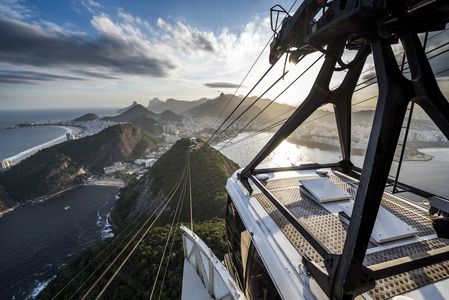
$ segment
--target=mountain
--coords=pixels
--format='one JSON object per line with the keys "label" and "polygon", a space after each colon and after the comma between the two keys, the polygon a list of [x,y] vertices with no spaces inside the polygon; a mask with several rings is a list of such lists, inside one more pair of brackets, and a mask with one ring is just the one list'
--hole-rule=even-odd
{"label": "mountain", "polygon": [[134,102],[129,106],[125,108],[123,108],[117,111],[117,113],[118,115],[123,113],[133,107],[139,104],[135,101],[132,101]]}
{"label": "mountain", "polygon": [[178,114],[177,114],[170,110],[166,110],[159,114],[159,120],[163,121],[176,122],[183,122],[181,121],[185,118],[184,117]]}
{"label": "mountain", "polygon": [[101,118],[97,115],[92,113],[89,113],[75,119],[72,121],[76,122],[91,121]]}
{"label": "mountain", "polygon": [[[172,230],[170,224],[177,206],[175,201],[181,201],[181,187],[174,195],[171,202],[153,228],[149,229],[148,235],[144,238],[139,246],[128,239],[135,234],[141,236],[137,230],[149,217],[163,199],[167,196],[177,182],[186,164],[190,143],[189,139],[182,139],[170,148],[140,180],[132,182],[122,190],[111,215],[113,223],[118,226],[120,234],[96,246],[87,249],[70,261],[35,299],[50,299],[64,288],[58,300],[73,294],[77,299],[81,298],[105,270],[115,257],[117,258],[113,271],[124,261],[126,254],[118,258],[117,254],[129,241],[131,249],[136,246],[136,250],[123,267],[117,277],[110,285],[103,295],[103,299],[148,299],[152,293],[153,281],[157,283],[154,290],[159,300],[180,299],[184,256],[182,244],[182,235],[179,228],[180,223],[174,223],[172,234],[175,236],[170,244],[169,264],[164,264],[157,280],[159,262],[165,261],[162,256],[169,234]],[[203,146],[194,150],[190,156],[193,209],[194,231],[213,251],[219,258],[223,258],[227,250],[225,222],[225,216],[227,196],[225,188],[226,180],[238,166],[210,146]],[[190,223],[190,205],[188,197],[181,208],[180,222]],[[92,295],[98,295],[105,283],[96,286],[92,291]],[[163,272],[167,275],[163,285],[162,282]]]}
{"label": "mountain", "polygon": [[[139,125],[140,120],[145,116],[149,118],[163,122],[167,121],[170,122],[181,122],[184,117],[173,112],[168,110],[165,111],[160,114],[154,113],[150,111],[146,108],[139,104],[137,104],[124,112],[118,116],[110,117],[106,117],[103,119],[118,122],[130,122]],[[137,123],[133,122],[137,120]]]}
{"label": "mountain", "polygon": [[148,114],[152,117],[156,115],[148,110],[146,108],[139,104],[137,104],[126,110],[124,112],[117,116],[111,117],[106,117],[103,119],[108,120],[109,120],[117,122],[130,122],[133,120],[141,117]]}
{"label": "mountain", "polygon": [[155,98],[151,100],[150,99],[147,109],[157,113],[160,113],[166,110],[170,110],[178,114],[183,114],[187,111],[194,108],[206,103],[210,99],[204,98],[194,101],[187,101],[181,100],[169,99],[165,102],[158,99],[159,98]]}
{"label": "mountain", "polygon": [[[159,135],[161,131],[161,126],[159,122],[154,119],[148,114],[146,114],[135,119],[131,120],[131,123],[139,126],[150,133],[155,135]],[[155,129],[155,125],[157,125],[156,127]]]}
{"label": "mountain", "polygon": [[[227,117],[242,100],[244,98],[240,96],[225,95],[225,94],[221,92],[220,96],[185,112],[186,115],[190,115],[194,117],[207,116],[217,118],[223,110],[222,118]],[[261,98],[242,117],[241,121],[249,120],[268,105],[269,103],[273,103],[257,118],[258,122],[264,123],[275,120],[281,114],[292,110],[294,107],[284,104],[273,102],[269,99]],[[234,113],[231,119],[235,119],[238,116],[255,101],[259,97],[253,96],[247,98]],[[284,118],[289,115],[281,117]]]}
{"label": "mountain", "polygon": [[46,195],[54,194],[82,180],[87,172],[94,172],[103,173],[103,168],[115,162],[132,160],[142,157],[147,151],[156,149],[159,139],[143,130],[139,127],[131,124],[121,124],[106,129],[95,135],[86,137],[82,139],[69,141],[41,150],[0,175],[0,185],[11,199],[20,202]]}

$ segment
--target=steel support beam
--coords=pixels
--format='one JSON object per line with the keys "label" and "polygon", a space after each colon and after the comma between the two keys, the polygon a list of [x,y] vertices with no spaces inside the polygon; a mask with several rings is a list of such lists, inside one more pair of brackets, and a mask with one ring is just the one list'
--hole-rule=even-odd
{"label": "steel support beam", "polygon": [[341,85],[333,91],[329,90],[329,85],[335,70],[336,63],[341,56],[343,52],[346,40],[342,39],[337,42],[330,44],[328,48],[327,55],[315,82],[308,96],[298,108],[271,139],[242,172],[240,176],[245,187],[250,191],[252,190],[246,181],[251,175],[255,174],[255,168],[284,140],[295,130],[314,112],[321,106],[329,103],[335,105],[335,110],[338,130],[341,141],[343,160],[350,166],[351,122],[351,103],[352,95],[364,64],[366,57],[369,53],[369,45],[362,46],[355,59],[360,59],[359,63],[350,68]]}
{"label": "steel support beam", "polygon": [[442,93],[438,85],[432,69],[417,34],[414,32],[412,24],[407,24],[400,35],[404,49],[407,53],[407,57],[410,69],[413,86],[416,96],[413,101],[421,107],[438,127],[445,136],[449,139],[449,103]]}
{"label": "steel support beam", "polygon": [[375,65],[378,79],[379,95],[371,133],[352,214],[344,247],[334,274],[331,278],[333,280],[332,299],[350,299],[374,287],[374,273],[362,265],[380,204],[398,140],[409,100],[414,97],[409,91],[413,91],[410,82],[404,78],[400,72],[388,39],[380,38],[372,43]]}

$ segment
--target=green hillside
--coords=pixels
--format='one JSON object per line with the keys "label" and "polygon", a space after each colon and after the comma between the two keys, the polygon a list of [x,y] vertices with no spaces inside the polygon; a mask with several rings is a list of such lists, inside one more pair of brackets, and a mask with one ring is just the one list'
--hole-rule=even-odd
{"label": "green hillside", "polygon": [[[73,294],[73,299],[81,299],[119,253],[128,240],[121,237],[109,239],[82,252],[69,262],[39,295],[35,299],[70,299]],[[166,226],[153,228],[139,246],[121,270],[119,274],[100,299],[140,299],[145,300],[149,299],[159,264],[170,227]],[[166,261],[164,262],[154,294],[152,299],[172,300],[181,299],[183,266],[184,258],[181,230],[176,226],[175,237],[163,287],[161,287],[161,278],[165,272]],[[205,241],[218,257],[223,257],[228,248],[225,239],[225,225],[224,220],[214,219],[206,222],[195,223],[195,233]],[[124,257],[120,257],[105,278],[93,290],[87,299],[95,299],[113,273],[123,261]],[[135,243],[131,243],[130,248],[134,247]],[[117,251],[111,251],[118,246]],[[55,298],[56,294],[62,292]],[[127,256],[127,252],[122,256]]]}
{"label": "green hillside", "polygon": [[[82,297],[113,260],[157,205],[178,181],[186,165],[190,143],[189,139],[182,139],[161,157],[145,176],[123,188],[111,215],[114,224],[118,226],[119,235],[87,250],[78,255],[60,271],[58,275],[39,295],[36,299],[53,298],[59,290],[64,289],[56,299],[69,299],[74,293],[77,299]],[[225,233],[225,216],[226,196],[225,183],[230,174],[237,169],[237,165],[209,146],[203,146],[194,150],[190,155],[193,207],[194,231],[212,249],[219,259],[222,259],[227,249]],[[181,199],[178,192],[158,221],[141,243],[103,295],[102,299],[149,299],[163,253],[177,201]],[[190,214],[189,203],[185,200],[179,223],[175,223],[175,236],[168,266],[166,270],[168,251],[165,256],[155,289],[154,299],[181,299],[182,277],[184,256],[181,235],[179,227],[182,222],[190,224]],[[97,296],[108,280],[117,269],[125,257],[120,257],[93,291],[91,299]],[[166,278],[162,287],[162,279],[165,272]],[[129,247],[135,246],[134,241]]]}
{"label": "green hillside", "polygon": [[60,191],[72,185],[82,177],[83,173],[90,172],[103,172],[103,167],[110,165],[115,162],[133,160],[143,156],[148,150],[157,148],[158,139],[137,126],[130,124],[123,124],[110,127],[95,135],[76,140],[68,141],[42,150],[22,161],[17,165],[0,175],[0,184],[12,199],[20,202]]}
{"label": "green hillside", "polygon": [[[225,186],[227,178],[238,168],[238,165],[225,157],[221,153],[209,146],[204,146],[192,152],[190,158],[192,178],[192,191],[194,218],[197,221],[207,220],[216,217],[224,218],[225,214],[226,196]],[[189,139],[181,139],[155,163],[155,164],[146,175],[136,182],[125,188],[112,213],[115,223],[119,225],[125,223],[127,218],[132,217],[134,211],[133,208],[136,202],[150,201],[160,195],[167,195],[178,180],[181,173],[186,163],[188,154],[187,150],[190,145]],[[181,220],[188,221],[190,216],[184,214]],[[190,211],[187,202],[182,211]]]}

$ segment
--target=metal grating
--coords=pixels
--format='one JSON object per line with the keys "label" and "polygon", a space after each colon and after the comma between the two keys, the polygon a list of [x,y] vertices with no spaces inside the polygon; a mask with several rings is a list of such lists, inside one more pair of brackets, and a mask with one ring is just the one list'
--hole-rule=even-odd
{"label": "metal grating", "polygon": [[[449,260],[441,263],[414,270],[389,277],[376,281],[376,285],[374,289],[371,290],[367,293],[374,299],[384,299],[392,297],[417,288],[437,281],[449,277]],[[399,258],[414,255],[438,248],[444,247],[449,245],[449,240],[445,239],[434,239],[389,249],[375,253],[369,254],[365,256],[364,265],[371,265]]]}
{"label": "metal grating", "polygon": [[[286,207],[297,217],[299,221],[311,231],[331,252],[338,254],[342,252],[346,236],[347,226],[337,216],[330,213],[311,198],[309,194],[300,189],[299,180],[323,177],[318,175],[271,180],[266,183],[267,189]],[[449,277],[449,261],[382,279],[376,282],[376,287],[367,293],[374,299],[386,299],[442,279]],[[384,193],[381,205],[386,209],[418,231],[418,236],[424,236],[434,234],[432,223],[426,212],[395,197]],[[322,262],[322,258],[313,248],[283,216],[274,206],[263,193],[253,194],[300,254],[305,255],[317,262]],[[437,249],[449,245],[449,240],[441,239],[432,239],[424,241],[397,247],[369,254],[365,256],[364,265],[368,266],[398,258],[418,254],[433,249]],[[354,198],[357,191],[357,186],[348,183],[330,173],[327,177],[349,193]],[[376,246],[370,242],[370,248]]]}
{"label": "metal grating", "polygon": [[[288,209],[297,217],[299,221],[311,231],[328,249],[334,253],[341,253],[343,248],[344,243],[346,236],[346,228],[340,220],[338,216],[331,214],[320,205],[310,198],[305,193],[301,192],[298,186],[293,188],[273,191],[273,195]],[[300,254],[309,256],[313,260],[318,262],[323,260],[322,258],[288,221],[282,215],[268,199],[264,194],[256,194],[256,198],[270,215]]]}

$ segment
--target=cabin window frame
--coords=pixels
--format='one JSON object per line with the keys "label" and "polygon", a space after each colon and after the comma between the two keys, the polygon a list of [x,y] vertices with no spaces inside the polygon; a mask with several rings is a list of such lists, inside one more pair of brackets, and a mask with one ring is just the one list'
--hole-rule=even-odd
{"label": "cabin window frame", "polygon": [[[233,270],[234,278],[244,291],[245,285],[244,276],[245,266],[243,266],[242,255],[241,238],[242,234],[246,229],[236,208],[229,194],[226,209],[226,229],[228,252]],[[239,223],[245,230],[240,231],[234,230],[239,228]],[[238,238],[236,235],[238,231]],[[231,225],[234,228],[230,228]]]}
{"label": "cabin window frame", "polygon": [[[245,281],[245,294],[249,300],[256,300],[260,299],[269,300],[275,300],[282,299],[281,295],[279,292],[275,283],[270,275],[260,254],[251,239],[251,244],[248,251],[248,259],[246,268]],[[255,268],[255,262],[257,261],[259,265],[259,272],[263,271],[255,277],[260,277],[259,284],[263,277],[267,280],[266,284],[268,288],[266,290],[267,295],[262,294],[262,299],[256,295],[254,295],[251,289],[251,279],[253,275]],[[273,291],[276,293],[268,294],[269,291]]]}

